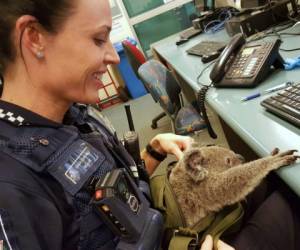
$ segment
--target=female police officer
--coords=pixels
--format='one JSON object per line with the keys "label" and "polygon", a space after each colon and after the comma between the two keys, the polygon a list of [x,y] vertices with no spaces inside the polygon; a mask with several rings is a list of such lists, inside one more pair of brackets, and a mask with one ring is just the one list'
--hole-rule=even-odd
{"label": "female police officer", "polygon": [[[108,228],[95,217],[90,202],[92,195],[89,184],[103,176],[117,165],[128,166],[130,160],[114,136],[103,123],[92,118],[84,106],[72,106],[73,103],[96,103],[98,99],[98,89],[102,86],[101,77],[107,70],[107,65],[119,63],[119,59],[110,42],[111,16],[108,0],[0,0],[0,68],[4,81],[4,86],[0,104],[0,249],[90,249],[113,249],[119,240]],[[191,138],[165,134],[154,137],[151,141],[152,153],[144,150],[141,155],[145,161],[147,170],[151,174],[159,163],[158,156],[170,153],[180,158],[184,149],[190,145]],[[211,238],[208,238],[202,249],[210,249]]]}
{"label": "female police officer", "polygon": [[[107,144],[114,140],[106,130],[96,138],[94,147],[102,150],[102,155],[98,155],[84,143],[86,128],[79,120],[76,111],[80,115],[80,109],[69,110],[72,103],[98,103],[98,89],[102,86],[101,77],[107,70],[107,65],[119,63],[119,59],[110,42],[111,19],[108,1],[96,0],[51,0],[47,1],[37,0],[26,0],[10,1],[0,0],[0,63],[4,81],[4,86],[0,106],[0,125],[2,146],[0,156],[0,226],[0,246],[5,245],[9,249],[76,249],[80,247],[84,249],[112,249],[117,241],[114,236],[103,224],[86,234],[83,221],[91,209],[89,204],[90,198],[89,193],[79,190],[70,197],[66,191],[72,183],[65,186],[58,181],[61,177],[37,168],[30,169],[23,160],[31,161],[38,156],[44,159],[37,165],[41,166],[59,150],[74,134],[82,132],[80,145],[70,144],[69,152],[66,156],[69,160],[65,174],[74,184],[84,179],[84,175],[93,169],[87,169],[93,163],[100,165],[97,175],[102,176],[115,165],[119,164],[113,155],[102,142],[108,140]],[[149,144],[161,154],[172,153],[180,157],[181,151],[191,143],[191,138],[167,134],[156,136]],[[142,155],[150,174],[159,162],[145,151]],[[78,130],[69,131],[69,137],[63,133],[59,135],[55,131],[61,131],[67,121],[69,126],[77,124]],[[76,164],[80,167],[83,163],[73,158],[77,157],[86,163],[84,170],[73,168]],[[61,135],[62,145],[55,144]],[[43,145],[46,151],[40,150],[38,145]],[[55,135],[46,134],[46,130]],[[93,143],[92,135],[88,139]],[[49,154],[52,149],[54,154]],[[16,135],[21,131],[22,135]],[[110,149],[114,150],[114,144]],[[42,154],[48,154],[45,158]],[[55,145],[56,149],[50,147]],[[91,219],[90,224],[95,220]]]}
{"label": "female police officer", "polygon": [[[89,135],[92,125],[87,128],[80,108],[70,109],[72,103],[98,103],[98,89],[102,86],[101,77],[107,70],[107,64],[117,64],[119,59],[109,39],[111,27],[111,16],[108,1],[96,0],[51,0],[47,1],[37,0],[26,0],[10,1],[0,0],[0,62],[4,83],[0,106],[1,151],[0,156],[0,248],[15,249],[106,249],[112,249],[118,240],[104,225],[93,225],[86,234],[86,227],[96,221],[90,215],[91,207],[90,203],[91,195],[82,185],[78,191],[76,185],[87,181],[87,177],[93,173],[94,177],[101,177],[115,165],[128,163],[129,159],[105,126],[97,128],[103,131],[97,135]],[[180,158],[182,151],[192,142],[191,138],[165,134],[156,136],[150,143],[153,149],[163,155],[171,152]],[[150,174],[160,162],[143,150],[142,155]],[[57,159],[65,167],[63,176],[57,173],[63,169],[53,169]],[[86,138],[95,148],[84,142]],[[99,165],[97,171],[92,165]],[[49,163],[48,168],[40,167]],[[65,146],[69,150],[62,150]],[[73,136],[78,138],[72,141]],[[82,222],[90,219],[88,223]],[[65,154],[62,158],[59,154]]]}

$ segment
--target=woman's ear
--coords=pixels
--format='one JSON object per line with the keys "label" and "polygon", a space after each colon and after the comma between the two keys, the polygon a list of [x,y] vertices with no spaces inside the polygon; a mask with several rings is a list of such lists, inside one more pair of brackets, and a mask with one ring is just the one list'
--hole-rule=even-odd
{"label": "woman's ear", "polygon": [[23,49],[25,46],[29,52],[37,58],[41,60],[44,56],[44,37],[42,33],[42,28],[35,17],[28,15],[24,15],[19,18],[16,23],[16,35],[18,43],[18,45],[17,45],[21,51],[21,53],[23,53]]}
{"label": "woman's ear", "polygon": [[208,170],[203,167],[203,164],[205,160],[201,153],[201,150],[198,148],[194,148],[187,152],[186,153],[183,159],[184,167],[186,170],[186,172],[194,182],[196,182],[203,181],[209,173]]}

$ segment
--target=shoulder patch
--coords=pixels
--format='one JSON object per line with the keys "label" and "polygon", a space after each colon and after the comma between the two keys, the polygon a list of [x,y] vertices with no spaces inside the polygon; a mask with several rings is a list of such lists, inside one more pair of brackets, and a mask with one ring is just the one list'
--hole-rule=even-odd
{"label": "shoulder patch", "polygon": [[9,214],[6,210],[2,209],[0,209],[0,250],[19,250],[18,243],[17,245],[17,240],[15,232],[13,231],[13,227],[12,222],[10,219]]}

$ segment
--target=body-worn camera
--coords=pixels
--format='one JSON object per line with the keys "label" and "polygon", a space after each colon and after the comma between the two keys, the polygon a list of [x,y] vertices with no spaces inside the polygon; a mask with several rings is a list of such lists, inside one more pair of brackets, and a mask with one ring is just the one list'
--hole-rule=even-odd
{"label": "body-worn camera", "polygon": [[93,201],[97,212],[110,229],[122,239],[116,249],[147,249],[151,250],[159,248],[160,239],[163,227],[163,220],[162,216],[158,211],[151,209],[149,203],[125,169],[113,169],[104,176],[104,178],[100,179],[96,185],[95,189],[95,193]]}

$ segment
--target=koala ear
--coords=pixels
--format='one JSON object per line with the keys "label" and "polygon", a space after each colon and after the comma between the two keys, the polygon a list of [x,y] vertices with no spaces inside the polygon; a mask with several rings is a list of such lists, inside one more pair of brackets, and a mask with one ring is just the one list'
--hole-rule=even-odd
{"label": "koala ear", "polygon": [[185,154],[183,161],[186,172],[190,177],[190,178],[196,182],[198,182],[204,180],[208,174],[208,170],[203,167],[203,164],[205,160],[201,153],[200,149],[198,148],[191,150]]}

